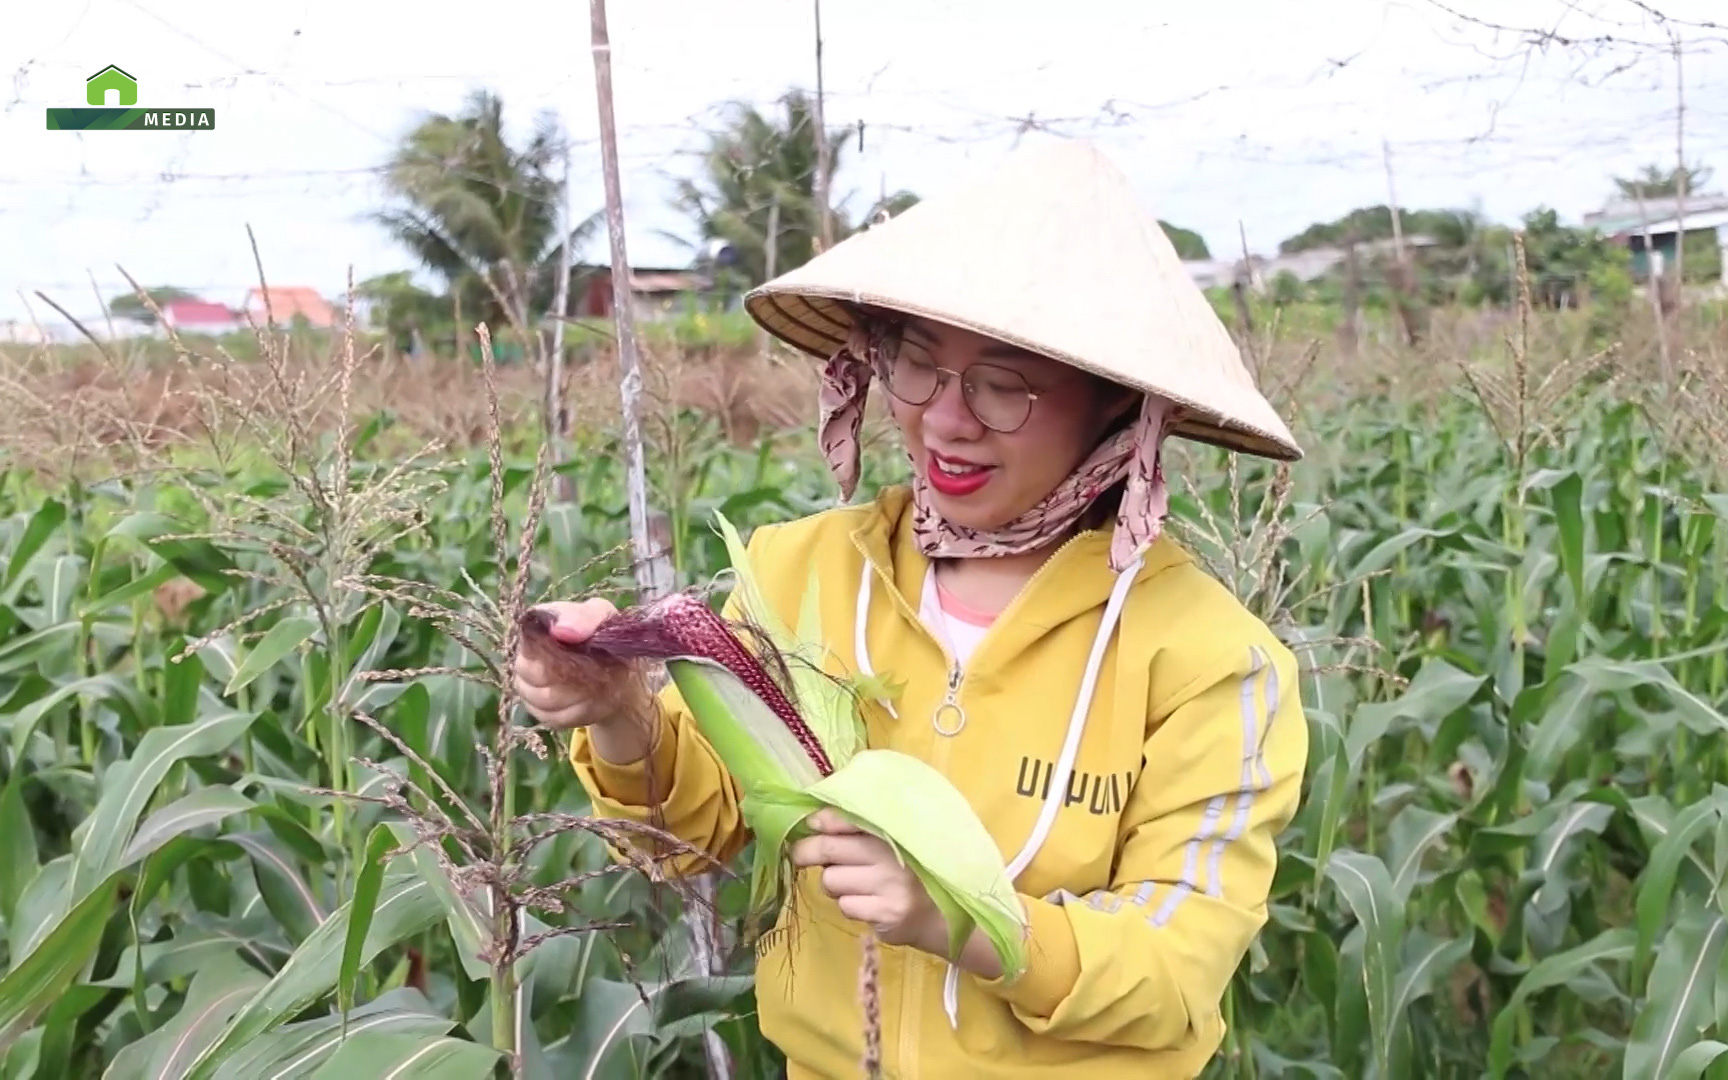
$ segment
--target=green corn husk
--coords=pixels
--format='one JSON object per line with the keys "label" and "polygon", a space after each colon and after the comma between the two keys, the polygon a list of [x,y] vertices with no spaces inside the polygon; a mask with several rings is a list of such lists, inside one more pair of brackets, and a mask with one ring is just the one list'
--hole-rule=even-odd
{"label": "green corn husk", "polygon": [[743,618],[762,632],[789,664],[792,704],[820,743],[834,770],[825,777],[779,716],[735,674],[711,659],[690,657],[671,658],[666,665],[701,731],[741,788],[743,817],[756,838],[750,901],[758,911],[770,907],[789,886],[786,845],[811,833],[804,820],[820,809],[832,808],[863,830],[884,840],[916,875],[948,923],[950,959],[956,957],[976,927],[988,938],[1005,974],[1011,978],[1026,967],[1026,916],[995,842],[964,797],[941,773],[917,758],[889,750],[867,749],[857,698],[882,696],[888,683],[881,678],[838,680],[823,671],[818,584],[812,568],[794,633],[765,604],[744,544],[724,515],[717,515],[736,579],[736,596]]}

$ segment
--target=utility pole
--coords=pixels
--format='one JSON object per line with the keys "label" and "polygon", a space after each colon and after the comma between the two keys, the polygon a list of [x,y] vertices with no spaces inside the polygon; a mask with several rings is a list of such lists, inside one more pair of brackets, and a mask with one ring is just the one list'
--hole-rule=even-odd
{"label": "utility pole", "polygon": [[830,249],[833,244],[832,218],[830,208],[830,151],[825,120],[824,100],[823,49],[821,25],[821,0],[813,0],[815,25],[816,91],[814,107],[818,164],[814,187],[818,205],[818,231],[821,252]]}

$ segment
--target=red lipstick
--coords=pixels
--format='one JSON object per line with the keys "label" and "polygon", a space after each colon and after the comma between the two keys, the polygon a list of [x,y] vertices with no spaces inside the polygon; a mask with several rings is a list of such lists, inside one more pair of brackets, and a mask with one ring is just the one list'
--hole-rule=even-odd
{"label": "red lipstick", "polygon": [[[965,461],[927,452],[926,477],[932,488],[944,496],[953,497],[963,497],[976,492],[987,484],[995,470],[994,466],[977,466]],[[963,467],[966,471],[958,473],[945,472],[938,463]]]}

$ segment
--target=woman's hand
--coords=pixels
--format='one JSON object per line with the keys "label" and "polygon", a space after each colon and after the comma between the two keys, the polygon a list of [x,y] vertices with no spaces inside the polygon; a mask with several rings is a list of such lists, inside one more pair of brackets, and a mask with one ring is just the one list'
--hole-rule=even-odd
{"label": "woman's hand", "polygon": [[653,696],[639,665],[607,665],[563,652],[559,646],[579,645],[590,638],[602,623],[617,613],[613,605],[602,597],[582,601],[549,603],[539,608],[549,619],[542,636],[523,635],[514,662],[514,688],[525,709],[537,722],[556,729],[588,728],[596,753],[606,761],[625,767],[639,761],[650,751],[660,720]]}
{"label": "woman's hand", "polygon": [[[626,679],[596,685],[586,662],[558,655],[525,638],[518,650],[514,672],[515,690],[525,708],[540,724],[559,729],[574,729],[616,719],[626,707],[639,705],[639,694],[631,694],[637,688]],[[617,612],[613,605],[602,597],[576,602],[558,602],[541,605],[540,609],[550,616],[548,635],[555,645],[578,645],[587,640],[601,624]]]}
{"label": "woman's hand", "polygon": [[848,918],[871,926],[882,941],[944,956],[947,950],[947,923],[912,870],[900,864],[888,843],[857,828],[832,809],[823,809],[806,820],[817,834],[798,841],[791,846],[791,858],[796,867],[821,867],[821,886]]}

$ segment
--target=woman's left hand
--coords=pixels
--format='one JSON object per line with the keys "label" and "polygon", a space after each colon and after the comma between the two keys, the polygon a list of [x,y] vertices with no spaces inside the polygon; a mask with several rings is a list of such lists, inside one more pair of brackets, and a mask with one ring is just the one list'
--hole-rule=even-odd
{"label": "woman's left hand", "polygon": [[821,886],[848,918],[871,926],[883,942],[939,953],[945,948],[947,934],[945,921],[916,875],[900,863],[888,843],[857,828],[836,812],[826,808],[810,816],[806,822],[817,834],[793,843],[790,854],[795,867],[821,867]]}

